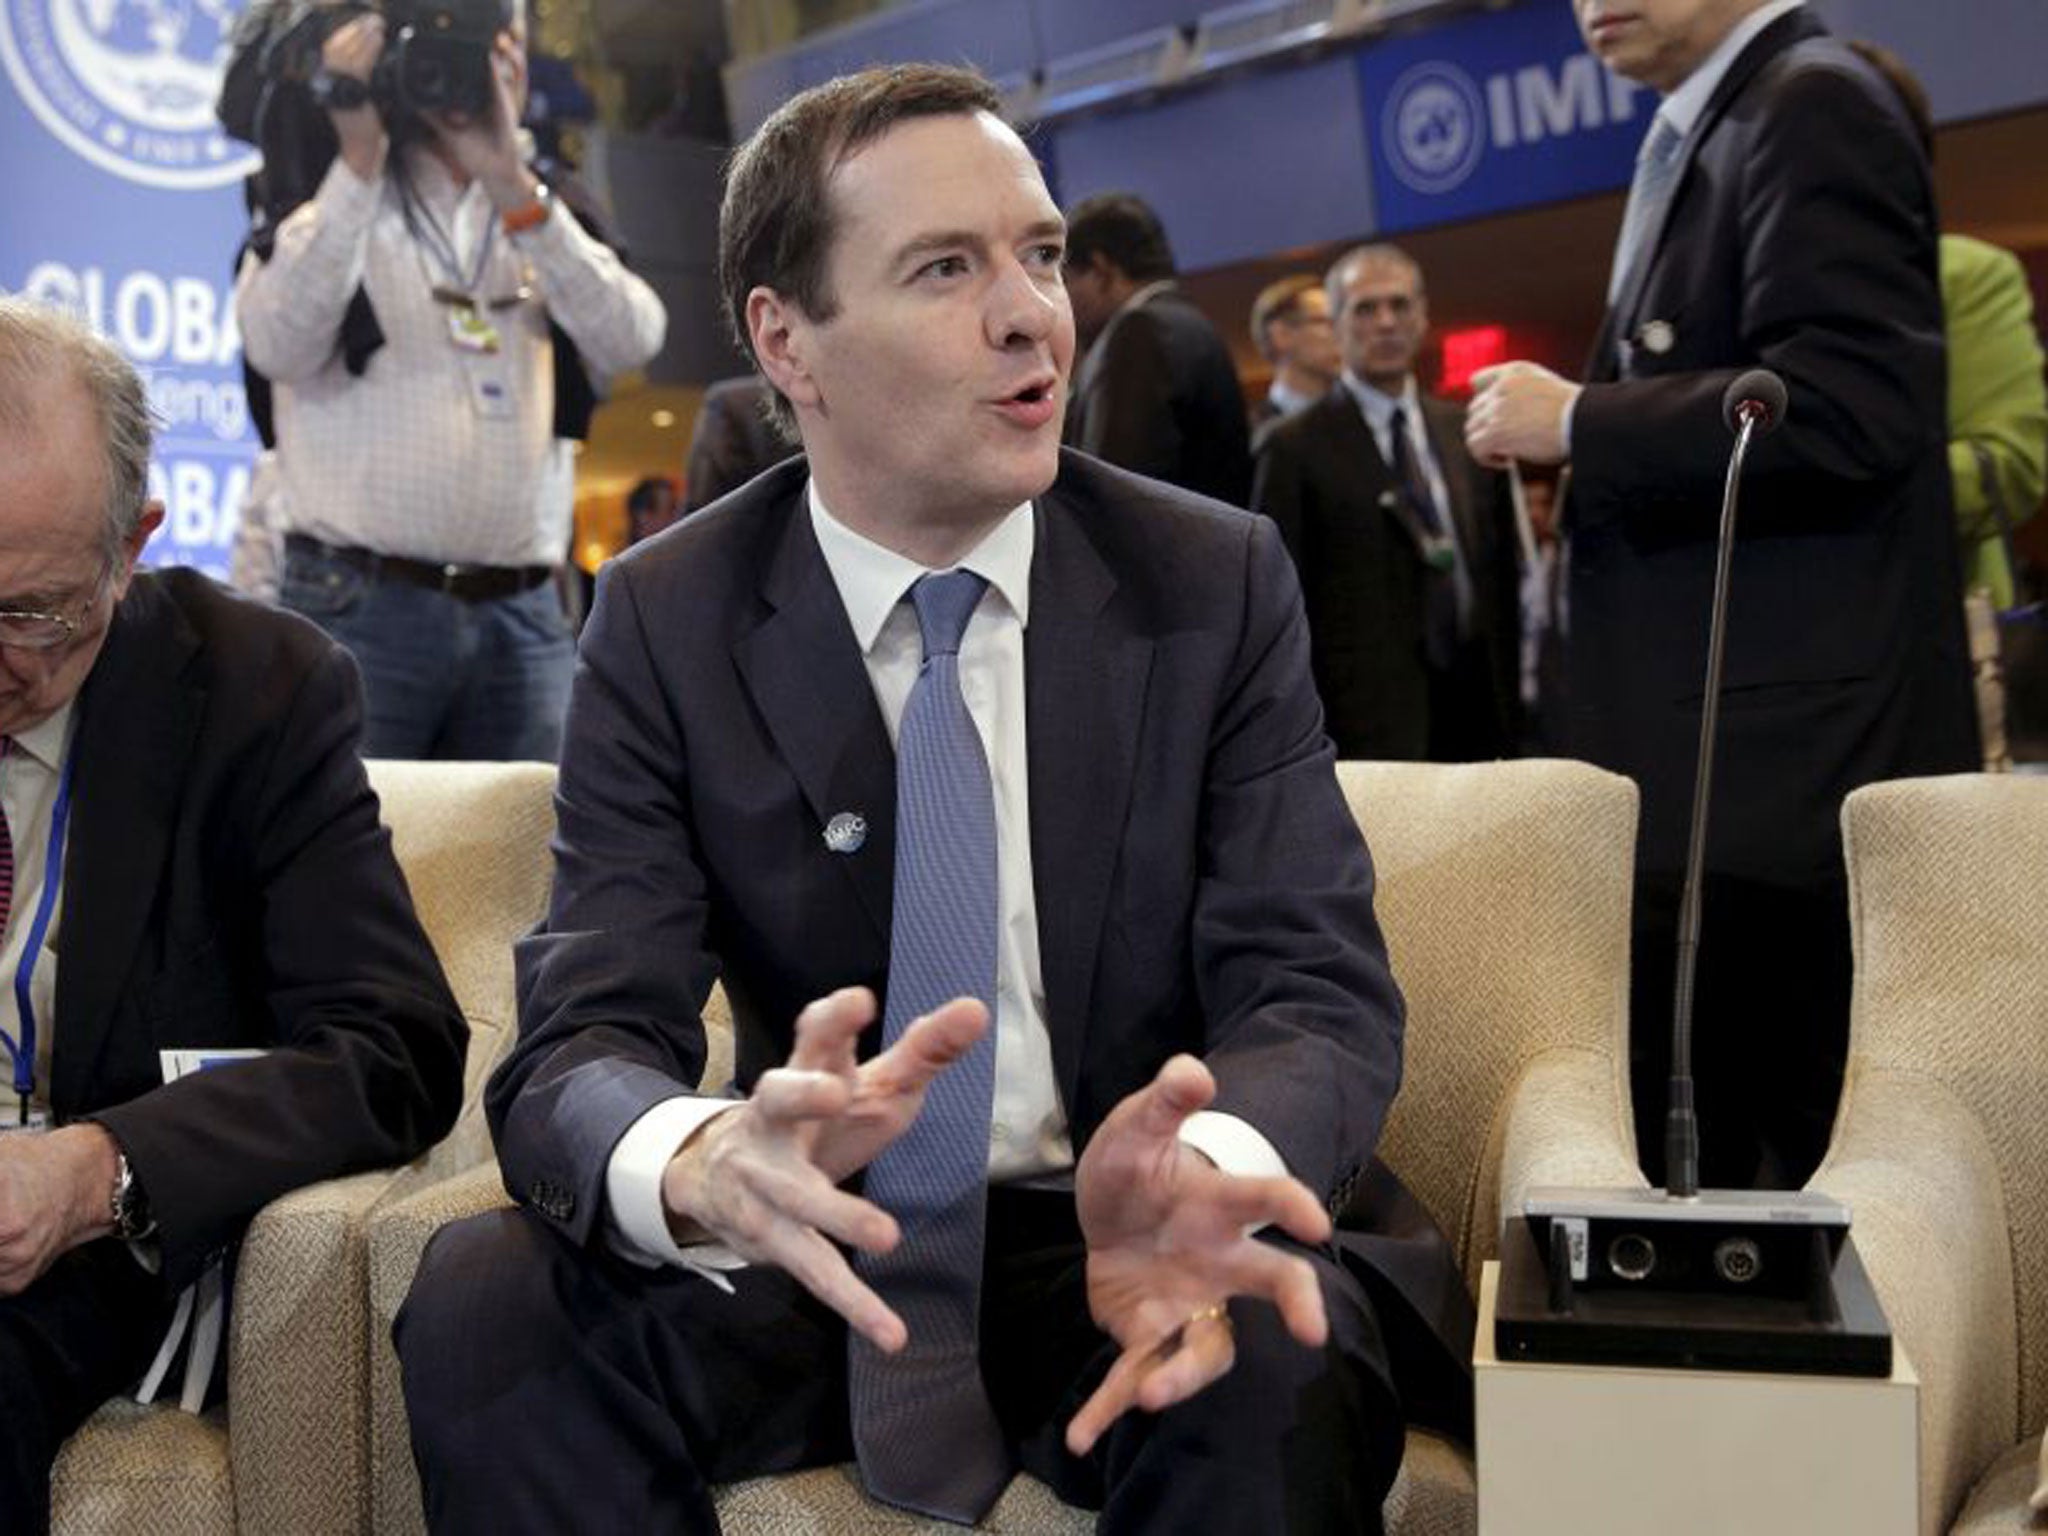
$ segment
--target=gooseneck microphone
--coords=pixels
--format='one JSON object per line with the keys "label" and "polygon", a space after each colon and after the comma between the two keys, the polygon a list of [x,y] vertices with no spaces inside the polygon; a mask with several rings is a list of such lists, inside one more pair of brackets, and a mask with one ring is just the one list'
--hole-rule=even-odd
{"label": "gooseneck microphone", "polygon": [[1752,440],[1778,427],[1786,414],[1787,390],[1781,378],[1769,370],[1754,369],[1735,378],[1723,396],[1723,418],[1736,439],[1727,470],[1720,521],[1699,742],[1679,923],[1666,1138],[1667,1192],[1673,1197],[1692,1198],[1698,1195],[1699,1144],[1692,1067],[1692,1021],[1697,953],[1701,916],[1701,887],[1722,676],[1727,609],[1740,478]]}

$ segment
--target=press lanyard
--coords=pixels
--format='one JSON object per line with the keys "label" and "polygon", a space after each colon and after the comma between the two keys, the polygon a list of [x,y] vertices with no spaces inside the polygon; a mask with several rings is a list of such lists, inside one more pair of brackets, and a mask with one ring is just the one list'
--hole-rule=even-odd
{"label": "press lanyard", "polygon": [[453,223],[445,233],[423,198],[418,197],[402,173],[397,179],[402,215],[417,247],[428,253],[466,297],[478,295],[490,257],[496,232],[496,219],[488,219],[477,247],[473,269],[466,280],[460,264]]}
{"label": "press lanyard", "polygon": [[63,858],[69,815],[75,752],[68,756],[60,773],[57,793],[52,812],[41,893],[17,970],[14,985],[20,1023],[19,1041],[0,1028],[0,1041],[13,1057],[13,1084],[19,1099],[20,1124],[29,1123],[30,1105],[35,1088],[36,1026],[32,996],[33,974],[53,916],[63,869]]}

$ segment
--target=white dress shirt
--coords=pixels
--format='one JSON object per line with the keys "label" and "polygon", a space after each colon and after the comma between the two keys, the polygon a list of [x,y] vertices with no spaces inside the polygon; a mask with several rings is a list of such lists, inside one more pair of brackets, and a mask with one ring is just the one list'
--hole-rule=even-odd
{"label": "white dress shirt", "polygon": [[[1075,1161],[1054,1070],[1042,981],[1031,862],[1024,653],[1035,530],[1032,506],[1019,506],[957,564],[989,582],[962,638],[958,666],[962,693],[989,760],[996,812],[1000,932],[996,997],[996,1063],[989,1152],[990,1182],[1059,1181]],[[848,615],[893,743],[923,660],[919,625],[907,593],[928,569],[861,536],[832,517],[812,483],[808,496],[812,527]],[[622,1137],[607,1166],[608,1230],[616,1250],[640,1262],[681,1264],[705,1273],[738,1266],[730,1252],[714,1244],[676,1245],[661,1198],[661,1172],[685,1140],[708,1119],[733,1107],[730,1101],[683,1095],[651,1107]],[[1181,1139],[1228,1173],[1266,1176],[1286,1173],[1283,1160],[1264,1136],[1236,1116],[1204,1110],[1185,1121]]]}
{"label": "white dress shirt", "polygon": [[[53,878],[47,867],[53,812],[71,738],[75,699],[33,728],[15,735],[12,746],[0,760],[0,813],[4,813],[12,842],[13,874],[11,906],[0,940],[0,1026],[17,1045],[21,1037],[21,1020],[15,987],[46,881]],[[62,913],[62,868],[53,875],[58,884],[51,920],[31,972],[30,998],[37,1030],[34,1106],[47,1110],[59,935]],[[12,1125],[19,1114],[10,1076],[0,1120]]]}
{"label": "white dress shirt", "polygon": [[[237,315],[248,361],[274,382],[284,531],[417,560],[508,566],[557,564],[568,544],[575,464],[568,442],[554,436],[555,392],[550,316],[573,338],[594,384],[653,357],[665,336],[666,314],[652,290],[559,206],[532,229],[508,236],[481,183],[459,187],[441,161],[421,150],[405,158],[421,216],[453,250],[459,277],[409,227],[397,180],[386,170],[364,181],[337,156],[314,196],[283,221],[269,262],[246,259],[236,285]],[[338,343],[343,316],[359,283],[365,288],[385,339],[359,378],[346,372]],[[435,288],[471,292],[501,339],[495,354],[465,350],[451,336],[452,305],[434,298]]]}

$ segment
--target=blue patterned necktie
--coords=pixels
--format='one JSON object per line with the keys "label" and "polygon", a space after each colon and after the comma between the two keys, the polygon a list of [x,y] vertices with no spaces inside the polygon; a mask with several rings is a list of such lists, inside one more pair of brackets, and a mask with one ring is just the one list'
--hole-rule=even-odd
{"label": "blue patterned necktie", "polygon": [[[855,1334],[848,1337],[852,1425],[859,1464],[868,1490],[889,1503],[970,1524],[991,1507],[1012,1473],[1008,1453],[979,1372],[978,1323],[995,1047],[994,1022],[971,1051],[936,1077],[912,1126],[868,1166],[863,1193],[900,1222],[901,1241],[890,1255],[856,1255],[856,1269],[908,1325],[909,1343],[894,1357]],[[998,942],[997,856],[994,803],[988,764],[959,686],[958,646],[987,582],[968,571],[922,577],[911,590],[923,637],[924,661],[903,713],[898,740],[896,849],[884,1046],[894,1045],[910,1022],[957,996],[978,997],[994,1017]]]}
{"label": "blue patterned necktie", "polygon": [[1674,187],[1683,137],[1661,114],[1655,117],[1637,160],[1609,283],[1608,296],[1610,307],[1619,300],[1636,265],[1646,255],[1644,248],[1658,227]]}

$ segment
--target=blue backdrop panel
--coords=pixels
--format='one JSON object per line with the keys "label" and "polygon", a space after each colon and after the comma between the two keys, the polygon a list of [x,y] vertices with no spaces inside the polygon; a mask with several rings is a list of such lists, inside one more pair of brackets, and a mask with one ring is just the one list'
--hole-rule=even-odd
{"label": "blue backdrop panel", "polygon": [[1373,218],[1364,139],[1358,130],[1358,77],[1348,58],[1335,57],[1299,68],[1252,73],[1165,99],[1150,110],[1062,121],[1050,130],[1064,207],[1095,191],[1136,191],[1158,211],[1183,269],[1198,270],[1298,246],[1352,238],[1370,230]]}
{"label": "blue backdrop panel", "polygon": [[1467,219],[1625,186],[1657,98],[1607,72],[1585,48],[1568,5],[1559,1],[1478,14],[1364,49],[1356,57],[1382,230],[1393,232]]}
{"label": "blue backdrop panel", "polygon": [[0,224],[0,290],[22,292],[80,314],[118,345],[143,375],[161,427],[149,484],[168,509],[165,526],[147,552],[152,561],[195,564],[221,575],[255,449],[240,372],[240,340],[231,314],[232,260],[244,227],[239,181],[253,165],[254,152],[223,138],[211,116],[229,35],[244,0],[0,0],[0,179],[10,210]]}

